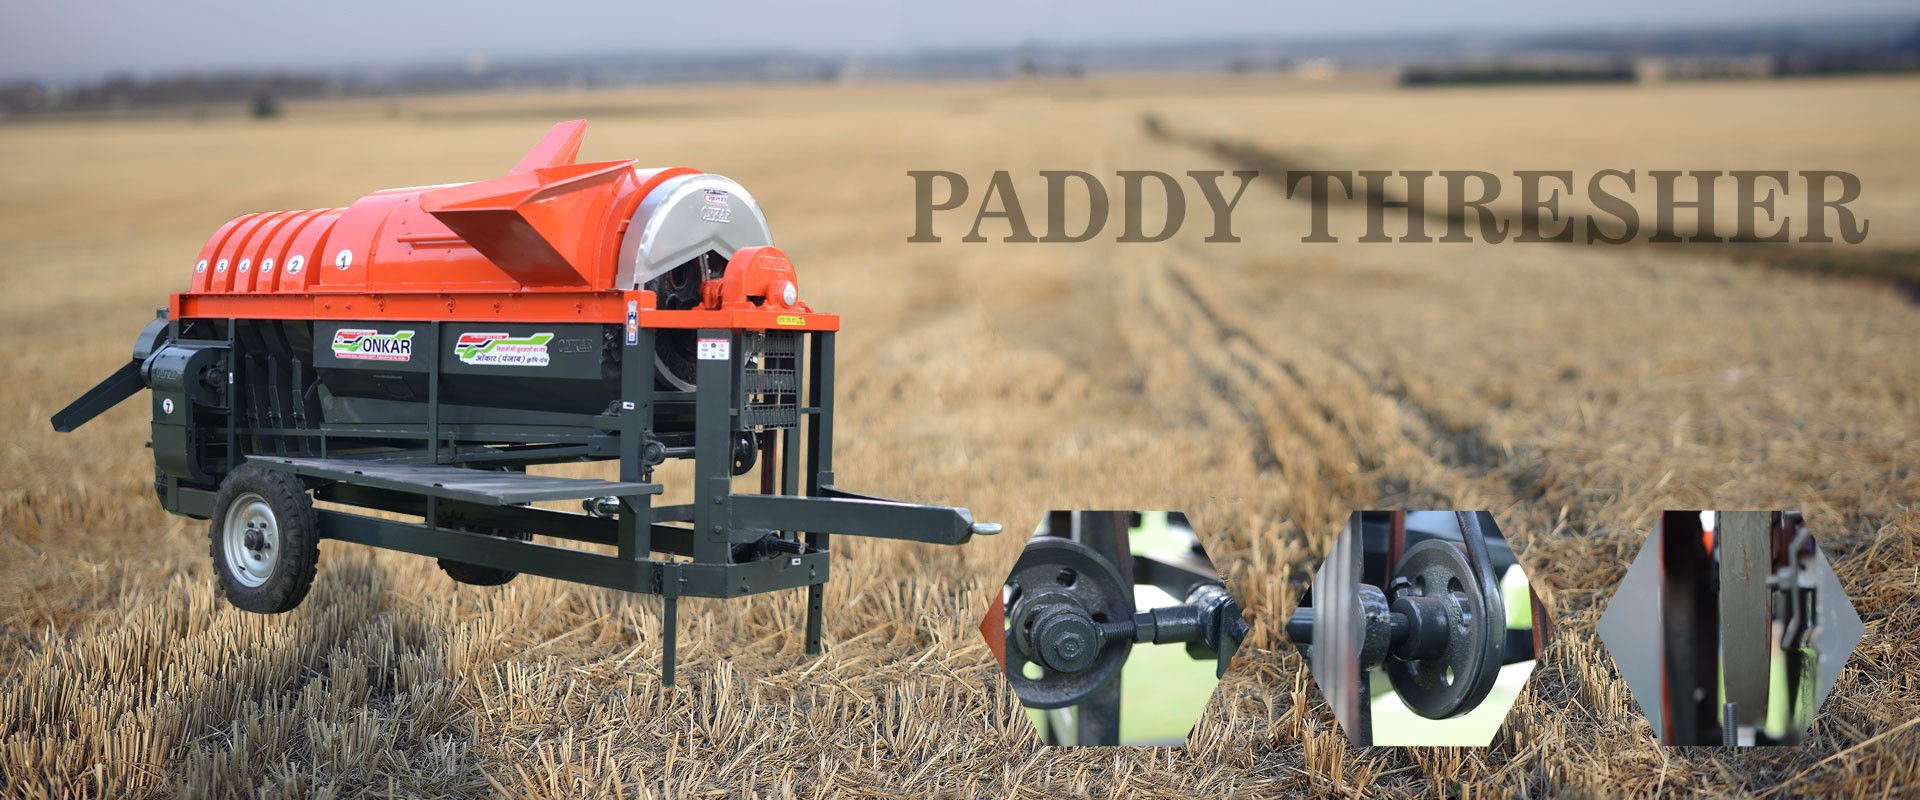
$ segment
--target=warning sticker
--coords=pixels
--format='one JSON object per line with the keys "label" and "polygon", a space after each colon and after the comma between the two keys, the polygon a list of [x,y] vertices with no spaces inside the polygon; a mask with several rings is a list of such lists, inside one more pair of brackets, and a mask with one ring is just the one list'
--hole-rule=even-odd
{"label": "warning sticker", "polygon": [[337,330],[330,347],[335,357],[343,359],[389,361],[410,361],[414,331],[402,330],[387,334],[371,329],[343,329]]}
{"label": "warning sticker", "polygon": [[798,315],[780,315],[776,317],[776,323],[781,326],[801,326],[805,324],[805,317]]}
{"label": "warning sticker", "polygon": [[551,363],[547,344],[555,337],[553,333],[541,332],[521,337],[514,337],[504,333],[462,333],[454,345],[455,352],[460,361],[465,364],[543,367]]}
{"label": "warning sticker", "polygon": [[730,356],[730,340],[722,338],[702,338],[697,341],[696,355],[699,360],[727,360]]}

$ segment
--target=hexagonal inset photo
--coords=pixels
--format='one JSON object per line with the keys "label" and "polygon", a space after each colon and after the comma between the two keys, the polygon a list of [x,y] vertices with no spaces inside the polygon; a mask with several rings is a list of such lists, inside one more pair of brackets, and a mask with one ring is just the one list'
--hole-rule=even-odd
{"label": "hexagonal inset photo", "polygon": [[1551,635],[1551,622],[1519,562],[1489,513],[1482,511],[1359,511],[1353,513],[1285,626],[1348,738],[1355,745],[1488,746],[1517,697]]}
{"label": "hexagonal inset photo", "polygon": [[1690,511],[1664,511],[1603,613],[1596,630],[1661,743],[1672,746],[1759,746],[1796,744],[1803,738],[1865,628],[1798,511]]}
{"label": "hexagonal inset photo", "polygon": [[1043,741],[1050,745],[1183,746],[1249,628],[1186,516],[1180,512],[1050,511],[1030,539],[981,624],[981,630]]}

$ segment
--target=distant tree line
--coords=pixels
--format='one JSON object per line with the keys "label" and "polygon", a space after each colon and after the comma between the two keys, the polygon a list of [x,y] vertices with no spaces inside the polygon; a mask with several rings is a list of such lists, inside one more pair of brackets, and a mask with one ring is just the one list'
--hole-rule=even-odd
{"label": "distant tree line", "polygon": [[1906,31],[1882,40],[1816,46],[1789,34],[1721,34],[1689,40],[1676,34],[1647,39],[1612,35],[1546,38],[1532,43],[1543,50],[1532,54],[1510,54],[1499,58],[1405,65],[1400,71],[1400,83],[1407,86],[1525,83],[1620,82],[1653,79],[1753,78],[1909,72],[1920,71],[1920,23]]}
{"label": "distant tree line", "polygon": [[18,81],[0,84],[0,112],[8,115],[47,111],[117,110],[131,108],[233,104],[249,104],[256,116],[277,115],[280,100],[317,98],[340,92],[335,80],[321,76],[286,73],[263,74],[189,74],[143,79],[128,75],[116,75],[97,82],[66,88],[51,87],[36,81]]}
{"label": "distant tree line", "polygon": [[1403,68],[1400,79],[1402,86],[1418,86],[1454,84],[1571,83],[1633,82],[1637,77],[1633,61],[1624,59],[1608,60],[1597,63],[1556,63],[1551,60],[1530,59],[1522,62],[1481,64],[1437,65],[1414,65]]}
{"label": "distant tree line", "polygon": [[839,60],[785,58],[750,56],[709,63],[679,59],[648,60],[641,62],[534,62],[487,67],[432,66],[382,73],[301,74],[288,72],[258,73],[186,74],[144,78],[123,74],[75,86],[56,86],[29,79],[0,83],[0,117],[45,112],[151,109],[197,109],[215,106],[246,108],[256,117],[278,116],[284,101],[347,96],[383,96],[493,90],[551,90],[711,81],[764,82],[813,82],[838,80],[844,64]]}
{"label": "distant tree line", "polygon": [[[1251,41],[1061,48],[1038,42],[1009,47],[920,52],[896,56],[852,57],[793,52],[691,57],[672,53],[614,54],[488,64],[484,60],[381,71],[184,74],[145,78],[123,74],[80,85],[58,86],[32,80],[0,81],[0,117],[46,112],[237,108],[263,119],[281,114],[284,101],[343,96],[380,96],[471,91],[573,89],[715,82],[789,83],[957,78],[1084,77],[1098,71],[1217,71],[1234,74],[1271,70],[1323,75],[1350,64],[1379,65],[1405,61],[1409,49],[1397,45],[1384,57],[1379,45],[1308,45]],[[1401,66],[1402,85],[1606,82],[1920,71],[1920,24],[1903,22],[1870,29],[1857,25],[1836,31],[1804,26],[1762,30],[1675,31],[1641,34],[1586,33],[1542,36],[1500,43],[1490,57],[1468,59],[1464,44],[1444,37],[1414,42],[1423,61]]]}

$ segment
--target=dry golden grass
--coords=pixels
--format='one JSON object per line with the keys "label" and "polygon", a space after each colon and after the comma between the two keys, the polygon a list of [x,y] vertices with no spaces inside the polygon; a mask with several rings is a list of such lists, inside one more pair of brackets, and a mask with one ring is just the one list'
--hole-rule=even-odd
{"label": "dry golden grass", "polygon": [[[1725,130],[1764,167],[1857,169],[1894,221],[1916,204],[1910,119],[1920,83],[1869,81],[1447,94],[1446,115],[1411,116],[1444,95],[1255,80],[686,91],[295,107],[287,120],[0,126],[0,330],[6,338],[0,507],[0,792],[17,795],[814,796],[1404,795],[1903,794],[1920,780],[1920,660],[1913,647],[1920,624],[1920,312],[1890,288],[1754,269],[1712,255],[1642,249],[1298,244],[1307,209],[1257,184],[1241,204],[1239,245],[1202,245],[1200,224],[1163,245],[910,245],[911,169],[1012,170],[1037,192],[1036,169],[1222,169],[1211,154],[1147,137],[1141,115],[1339,162],[1380,156],[1407,166],[1526,168],[1512,142],[1580,138],[1594,164],[1675,159],[1665,128]],[[533,578],[496,590],[452,585],[429,560],[327,543],[315,593],[293,614],[261,619],[215,602],[201,525],[163,515],[152,498],[142,405],[133,402],[69,437],[52,434],[46,416],[122,361],[141,320],[184,282],[199,244],[221,221],[242,211],[345,203],[374,188],[497,175],[558,115],[595,111],[585,156],[689,164],[738,178],[764,203],[814,305],[843,314],[838,472],[849,487],[963,505],[1017,533],[955,549],[856,540],[837,543],[824,658],[801,655],[799,594],[683,605],[681,689],[658,686],[658,601]],[[1051,507],[1187,509],[1257,628],[1185,751],[1040,749],[973,625],[1019,549],[1019,532]],[[1491,507],[1561,627],[1504,730],[1488,750],[1349,750],[1278,627],[1349,508]],[[1803,748],[1734,754],[1660,749],[1591,632],[1600,610],[1660,508],[1801,507],[1867,623],[1867,635]],[[1789,113],[1749,126],[1750,108],[1818,104],[1825,135]]]}

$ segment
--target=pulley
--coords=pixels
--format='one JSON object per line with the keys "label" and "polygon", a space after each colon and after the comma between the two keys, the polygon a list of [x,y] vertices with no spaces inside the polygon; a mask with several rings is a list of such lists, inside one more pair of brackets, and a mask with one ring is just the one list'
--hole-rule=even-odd
{"label": "pulley", "polygon": [[1446,719],[1471,711],[1488,695],[1498,677],[1505,634],[1505,617],[1496,582],[1478,574],[1460,548],[1442,541],[1426,540],[1410,548],[1395,571],[1393,613],[1408,618],[1407,631],[1383,666],[1395,690],[1410,709],[1429,719]]}
{"label": "pulley", "polygon": [[1064,538],[1042,537],[1027,544],[1005,586],[1008,594],[1006,672],[1024,706],[1041,710],[1073,706],[1121,670],[1132,648],[1135,627],[1133,593],[1113,563],[1089,547]]}
{"label": "pulley", "polygon": [[1339,691],[1358,690],[1357,672],[1382,667],[1400,698],[1419,716],[1445,720],[1474,710],[1489,695],[1502,667],[1506,630],[1504,606],[1477,512],[1459,512],[1461,543],[1427,540],[1414,545],[1399,559],[1387,589],[1347,579],[1346,570],[1325,571],[1313,586],[1312,607],[1297,610],[1287,623],[1287,635],[1297,644],[1348,656],[1330,656],[1317,662],[1354,665],[1356,681]]}
{"label": "pulley", "polygon": [[[701,173],[671,177],[661,182],[639,202],[623,237],[616,285],[647,289],[655,292],[657,309],[684,310],[700,307],[706,285],[721,279],[735,253],[744,248],[773,244],[766,218],[752,196],[737,183],[720,175]],[[662,388],[692,392],[696,382],[697,362],[694,330],[661,330],[656,346],[656,379]]]}

